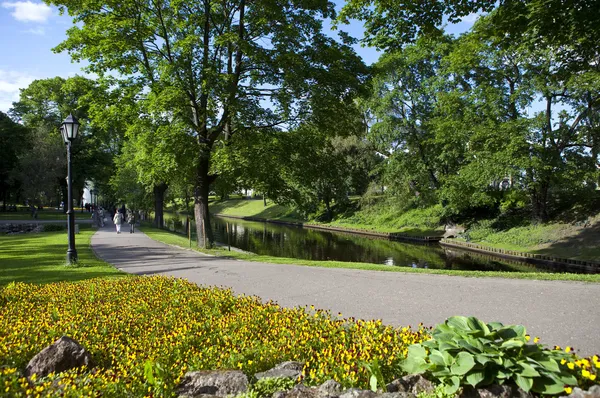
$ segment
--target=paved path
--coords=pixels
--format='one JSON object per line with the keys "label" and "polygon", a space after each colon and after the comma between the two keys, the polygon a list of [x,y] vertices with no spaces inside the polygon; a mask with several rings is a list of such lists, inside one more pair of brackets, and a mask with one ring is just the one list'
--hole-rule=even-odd
{"label": "paved path", "polygon": [[382,319],[385,323],[395,325],[415,325],[422,321],[425,325],[434,325],[453,315],[473,315],[487,322],[498,321],[508,324],[524,324],[530,334],[541,337],[546,345],[575,346],[583,355],[600,353],[600,285],[571,282],[516,280],[493,278],[469,278],[439,275],[396,273],[247,262],[208,256],[192,251],[175,248],[152,240],[142,233],[128,234],[128,225],[124,225],[124,233],[117,235],[112,228],[105,227],[92,237],[92,247],[101,258],[128,273],[148,275],[168,275],[184,278],[202,285],[229,286],[237,293],[260,296],[263,300],[274,300],[285,306],[310,305],[330,310],[335,314],[341,312],[343,316],[367,319]]}

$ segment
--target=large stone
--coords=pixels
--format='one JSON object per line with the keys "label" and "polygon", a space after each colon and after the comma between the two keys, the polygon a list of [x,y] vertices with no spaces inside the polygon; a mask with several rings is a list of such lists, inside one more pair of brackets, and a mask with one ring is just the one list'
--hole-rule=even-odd
{"label": "large stone", "polygon": [[272,398],[321,398],[322,395],[318,389],[314,388],[309,388],[302,384],[297,384],[293,389],[286,391],[280,391],[273,394]]}
{"label": "large stone", "polygon": [[[570,398],[600,398],[600,385],[594,385],[587,391],[585,391],[577,387],[573,388],[573,392],[566,397]],[[567,398],[565,397],[559,397],[562,398]]]}
{"label": "large stone", "polygon": [[335,395],[339,395],[343,389],[341,384],[334,380],[331,379],[326,381],[318,387],[319,392],[327,394]]}
{"label": "large stone", "polygon": [[266,371],[257,373],[254,375],[257,379],[268,378],[284,378],[297,379],[301,375],[304,364],[299,362],[291,361],[286,361],[288,362],[283,362],[277,365],[273,368]]}
{"label": "large stone", "polygon": [[43,377],[53,372],[58,373],[74,368],[85,366],[92,367],[92,359],[91,355],[87,350],[74,340],[67,336],[63,336],[51,345],[45,348],[31,359],[25,369],[25,376],[29,377],[35,373],[38,377]]}
{"label": "large stone", "polygon": [[386,385],[387,392],[393,393],[398,392],[410,393],[414,395],[417,395],[422,392],[429,393],[433,392],[435,389],[435,385],[430,381],[426,379],[420,375],[408,375],[401,378],[402,379],[397,379]]}
{"label": "large stone", "polygon": [[502,385],[492,385],[479,388],[467,387],[463,388],[462,392],[458,398],[531,398],[532,395],[519,388],[515,385],[509,384],[504,384]]}
{"label": "large stone", "polygon": [[352,388],[345,391],[338,397],[341,398],[374,398],[378,395],[376,393],[370,390],[366,390],[356,389]]}
{"label": "large stone", "polygon": [[386,392],[379,395],[378,394],[378,398],[416,398],[416,395],[409,392]]}
{"label": "large stone", "polygon": [[186,373],[178,388],[178,397],[184,397],[188,398],[195,397],[200,397],[204,395],[222,396],[235,395],[246,392],[248,387],[248,378],[243,372],[235,370],[218,370],[216,371],[195,371]]}

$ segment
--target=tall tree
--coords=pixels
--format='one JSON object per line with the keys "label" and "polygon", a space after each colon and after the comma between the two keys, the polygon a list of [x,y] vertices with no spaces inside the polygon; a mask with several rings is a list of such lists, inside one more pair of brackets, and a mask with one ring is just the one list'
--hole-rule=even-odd
{"label": "tall tree", "polygon": [[9,116],[0,111],[0,198],[3,204],[3,211],[6,211],[6,207],[12,195],[12,199],[15,200],[17,191],[19,187],[19,181],[16,177],[19,167],[19,157],[30,149],[32,145],[32,139],[30,130],[12,120]]}
{"label": "tall tree", "polygon": [[57,47],[56,51],[69,51],[74,60],[88,60],[90,70],[104,77],[109,70],[123,76],[119,84],[137,84],[140,96],[150,101],[155,113],[164,114],[185,124],[186,128],[195,139],[195,214],[199,244],[213,241],[208,210],[209,187],[217,176],[210,174],[211,155],[215,142],[228,139],[234,135],[294,121],[301,118],[323,119],[352,96],[365,70],[362,63],[349,46],[338,43],[322,34],[322,18],[334,17],[334,4],[323,0],[260,0],[250,2],[246,0],[205,0],[194,3],[185,1],[109,0],[100,2],[87,0],[50,0],[52,4],[66,8],[77,24],[68,31],[68,39]]}

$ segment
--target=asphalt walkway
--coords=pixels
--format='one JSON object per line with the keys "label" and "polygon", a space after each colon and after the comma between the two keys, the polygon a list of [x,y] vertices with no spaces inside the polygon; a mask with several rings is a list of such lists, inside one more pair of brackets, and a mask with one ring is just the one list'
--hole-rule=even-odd
{"label": "asphalt walkway", "polygon": [[416,325],[420,322],[432,326],[453,315],[475,316],[487,322],[498,321],[508,324],[524,324],[531,336],[539,336],[546,345],[574,346],[582,356],[600,353],[600,285],[574,282],[521,280],[494,278],[469,278],[453,276],[336,269],[250,262],[208,256],[189,250],[176,248],[153,240],[140,232],[129,234],[129,225],[124,225],[122,234],[116,234],[113,226],[102,228],[92,238],[92,246],[99,257],[128,273],[143,275],[166,275],[184,278],[197,284],[231,287],[235,293],[260,296],[263,300],[273,300],[284,306],[312,305],[351,317],[366,319],[382,319],[384,323],[397,326]]}

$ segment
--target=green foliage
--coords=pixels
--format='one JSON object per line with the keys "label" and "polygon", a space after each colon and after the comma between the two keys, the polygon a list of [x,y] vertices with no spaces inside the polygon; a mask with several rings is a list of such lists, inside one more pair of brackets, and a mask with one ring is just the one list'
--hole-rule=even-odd
{"label": "green foliage", "polygon": [[559,350],[549,350],[538,344],[529,344],[524,326],[505,326],[497,322],[487,324],[473,317],[455,316],[436,326],[432,333],[432,339],[409,347],[407,359],[401,364],[402,369],[409,373],[427,373],[445,385],[445,392],[449,394],[455,393],[461,386],[469,385],[474,387],[500,383],[513,382],[526,391],[532,391],[542,394],[555,395],[563,392],[564,386],[578,386],[578,380],[566,364],[571,355]]}
{"label": "green foliage", "polygon": [[286,391],[291,389],[297,384],[296,380],[289,378],[276,378],[271,377],[267,378],[262,378],[252,385],[249,392],[251,396],[245,398],[267,398],[272,396],[275,392],[282,391]]}
{"label": "green foliage", "polygon": [[376,392],[379,390],[386,391],[386,383],[383,376],[379,362],[376,358],[370,362],[365,362],[361,365],[366,368],[370,375],[369,382],[370,389],[374,392]]}
{"label": "green foliage", "polygon": [[64,231],[67,229],[65,225],[63,224],[43,224],[43,232],[47,232]]}
{"label": "green foliage", "polygon": [[424,392],[417,394],[417,398],[453,398],[457,395],[453,393],[447,393],[446,390],[445,386],[442,384],[438,384],[437,386],[436,384],[434,391],[430,393]]}

